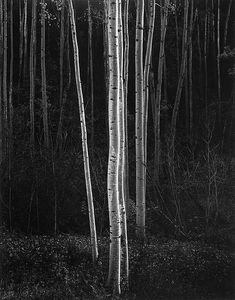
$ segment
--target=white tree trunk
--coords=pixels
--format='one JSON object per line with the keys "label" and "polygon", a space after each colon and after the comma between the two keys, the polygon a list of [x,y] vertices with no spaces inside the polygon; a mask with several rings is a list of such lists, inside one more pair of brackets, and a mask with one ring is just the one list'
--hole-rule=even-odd
{"label": "white tree trunk", "polygon": [[145,167],[144,163],[145,159],[144,134],[144,129],[143,125],[144,115],[143,107],[142,103],[144,98],[144,91],[143,56],[143,38],[144,16],[144,0],[137,0],[136,17],[136,27],[135,50],[135,92],[136,96],[135,103],[136,107],[135,118],[135,124],[136,146],[136,233],[137,237],[141,239],[145,239],[145,207],[146,203],[145,198],[146,197],[145,190],[144,173],[145,175]]}
{"label": "white tree trunk", "polygon": [[112,289],[115,294],[120,294],[121,290],[120,289],[121,255],[121,222],[119,196],[120,198],[119,183],[120,178],[119,175],[120,147],[120,137],[119,114],[120,77],[119,54],[118,23],[118,0],[114,1],[108,1],[108,42],[109,88],[108,108],[109,120],[109,150],[108,173],[107,183],[108,187],[109,223],[110,221],[110,245],[109,268],[108,281],[107,283]]}
{"label": "white tree trunk", "polygon": [[96,229],[94,208],[93,199],[91,180],[90,174],[89,157],[87,141],[87,136],[86,125],[84,104],[82,88],[81,81],[80,73],[79,56],[79,52],[78,48],[76,27],[73,7],[72,0],[68,0],[69,5],[69,9],[71,28],[73,45],[74,55],[75,76],[78,98],[78,102],[80,118],[82,138],[83,160],[84,164],[85,178],[88,204],[89,218],[90,228],[91,242],[93,262],[97,259],[98,255],[98,249]]}

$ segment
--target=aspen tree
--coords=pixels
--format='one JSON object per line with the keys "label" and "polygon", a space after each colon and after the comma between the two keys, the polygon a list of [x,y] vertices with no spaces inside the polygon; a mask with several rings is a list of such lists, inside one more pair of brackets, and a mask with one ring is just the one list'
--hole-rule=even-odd
{"label": "aspen tree", "polygon": [[121,242],[123,242],[123,263],[125,270],[125,277],[127,285],[128,285],[129,270],[128,251],[127,225],[126,216],[126,207],[127,199],[125,183],[126,184],[125,172],[126,170],[125,165],[127,162],[125,159],[125,141],[126,143],[125,134],[126,133],[125,126],[125,110],[126,102],[125,104],[124,84],[123,80],[124,76],[124,58],[123,35],[122,12],[122,5],[121,0],[119,0],[118,11],[118,40],[119,54],[118,52],[119,58],[119,73],[120,83],[119,102],[118,100],[119,108],[119,122],[120,143],[119,166],[119,180],[118,178],[119,184],[119,199],[120,207],[121,229]]}
{"label": "aspen tree", "polygon": [[20,38],[19,51],[19,68],[18,89],[19,91],[20,85],[22,72],[23,56],[23,47],[24,33],[23,28],[24,12],[24,10],[22,14],[22,0],[19,0],[19,34]]}
{"label": "aspen tree", "polygon": [[204,92],[206,111],[206,122],[208,119],[208,73],[207,58],[208,52],[207,54],[208,46],[207,47],[208,39],[208,0],[205,0],[205,15],[204,32],[204,67],[205,79]]}
{"label": "aspen tree", "polygon": [[8,145],[8,170],[9,190],[9,205],[10,223],[11,225],[11,214],[12,194],[12,184],[11,186],[12,178],[12,164],[13,144],[13,105],[12,101],[13,81],[13,63],[14,59],[13,36],[13,0],[11,0],[10,5],[10,60],[9,81],[9,87],[8,108],[8,128],[9,132]]}
{"label": "aspen tree", "polygon": [[144,18],[144,0],[137,0],[136,11],[136,24],[135,47],[135,112],[135,125],[136,147],[136,235],[139,239],[144,240],[145,238],[145,214],[146,204],[145,181],[144,177],[145,173],[145,164],[144,166],[145,158],[144,131],[144,113],[143,109],[144,89],[143,57],[143,40]]}
{"label": "aspen tree", "polygon": [[8,21],[8,17],[7,0],[3,0],[3,73],[2,77],[3,82],[2,87],[3,85],[3,129],[5,133],[4,136],[4,143],[3,141],[4,149],[4,153],[8,152],[7,151],[8,137],[7,131],[8,133],[8,106],[7,87],[7,66],[8,52],[7,54],[8,45],[7,47],[8,41],[8,35],[7,31]]}
{"label": "aspen tree", "polygon": [[114,294],[121,294],[120,284],[121,262],[121,221],[119,197],[120,197],[119,183],[120,175],[119,177],[120,149],[120,137],[119,114],[120,78],[119,49],[118,20],[119,0],[108,1],[108,54],[109,76],[109,94],[108,98],[109,130],[109,148],[108,171],[107,180],[109,213],[110,235],[109,267],[107,285],[111,287]]}
{"label": "aspen tree", "polygon": [[[203,68],[202,63],[203,65],[202,58],[202,52],[201,45],[200,30],[200,26],[198,14],[197,12],[197,46],[198,50],[199,66],[199,70],[200,74],[202,74],[203,70]],[[199,81],[200,87],[200,93],[204,94],[203,93],[203,86],[202,77],[201,75]]]}
{"label": "aspen tree", "polygon": [[93,23],[92,25],[91,5],[91,0],[88,0],[88,74],[89,78],[88,80],[90,89],[89,92],[91,104],[91,139],[90,137],[91,143],[91,149],[92,155],[93,157],[94,149],[94,89],[93,62],[92,40],[93,36],[92,35],[92,31]]}
{"label": "aspen tree", "polygon": [[24,57],[23,74],[23,78],[25,84],[27,70],[27,66],[28,44],[28,28],[27,24],[28,18],[28,0],[24,0],[24,19],[23,28],[24,46]]}
{"label": "aspen tree", "polygon": [[36,12],[37,2],[33,0],[32,5],[32,15],[31,26],[30,47],[30,66],[29,64],[30,70],[30,144],[32,153],[34,152],[35,136],[35,119],[34,112],[35,92],[35,83],[36,63]]}
{"label": "aspen tree", "polygon": [[62,128],[63,108],[63,87],[64,63],[64,51],[65,37],[64,18],[65,20],[64,14],[65,16],[65,5],[64,0],[61,2],[62,8],[61,6],[60,23],[60,84],[59,99],[60,111],[60,115],[57,133],[56,146],[57,149],[60,145],[61,147],[62,137]]}
{"label": "aspen tree", "polygon": [[181,62],[180,71],[177,88],[175,99],[172,116],[171,125],[171,157],[173,165],[174,163],[174,154],[176,127],[178,113],[182,90],[185,73],[187,56],[188,50],[188,42],[187,44],[188,38],[188,29],[187,31],[188,25],[188,12],[189,2],[188,0],[184,0],[184,25],[183,30],[182,51],[182,57]]}
{"label": "aspen tree", "polygon": [[232,0],[230,0],[228,5],[228,9],[225,22],[224,30],[224,34],[223,47],[225,47],[227,43],[227,39],[228,27],[229,20],[231,12]]}
{"label": "aspen tree", "polygon": [[126,206],[127,216],[128,218],[128,211],[129,197],[130,199],[129,192],[129,167],[128,160],[129,162],[128,143],[128,101],[127,103],[128,97],[128,93],[129,71],[129,26],[128,22],[129,8],[129,0],[125,0],[124,3],[123,29],[124,39],[124,68],[123,73],[124,95],[124,111],[125,133],[125,152],[124,175],[126,179],[125,186]]}
{"label": "aspen tree", "polygon": [[[153,36],[154,32],[155,18],[155,2],[154,0],[150,0],[149,5],[149,21],[148,36],[146,52],[145,56],[144,73],[144,93],[143,110],[144,114],[143,119],[144,117],[143,124],[143,128],[144,152],[145,150],[144,157],[144,165],[145,169],[144,172],[145,198],[146,196],[146,183],[147,155],[147,135],[148,113],[149,91],[149,77],[151,61],[152,53]],[[145,202],[145,206],[146,208],[146,204]]]}
{"label": "aspen tree", "polygon": [[[0,171],[2,164],[4,155],[3,154],[3,120],[2,101],[2,80],[3,60],[3,4],[2,0],[0,0]],[[0,227],[2,224],[2,176],[0,176]]]}
{"label": "aspen tree", "polygon": [[154,182],[158,182],[159,180],[160,154],[161,150],[160,145],[160,108],[161,104],[162,86],[162,79],[164,62],[165,54],[165,41],[167,26],[168,10],[169,0],[166,0],[162,9],[161,20],[161,32],[160,45],[158,63],[158,78],[156,90],[155,111],[154,132],[155,136],[154,163]]}
{"label": "aspen tree", "polygon": [[189,130],[190,142],[192,142],[193,132],[193,84],[192,69],[193,47],[192,41],[193,27],[194,8],[194,0],[191,0],[190,20],[190,24],[189,43]]}
{"label": "aspen tree", "polygon": [[60,109],[62,105],[63,89],[63,72],[64,54],[64,13],[65,9],[64,0],[62,0],[61,6],[62,5],[61,9],[60,24],[60,90],[59,99]]}
{"label": "aspen tree", "polygon": [[216,0],[218,1],[217,4],[217,84],[218,102],[218,113],[219,123],[221,123],[221,82],[220,59],[220,0]]}
{"label": "aspen tree", "polygon": [[177,2],[179,1],[175,0],[175,12],[174,16],[175,20],[176,32],[176,52],[177,66],[177,70],[179,76],[180,68],[180,62],[179,47],[179,32],[178,23],[177,8]]}
{"label": "aspen tree", "polygon": [[42,0],[41,3],[41,69],[42,89],[42,99],[43,117],[43,121],[44,141],[44,146],[49,149],[49,137],[48,118],[48,105],[47,101],[46,84],[46,70],[45,51],[45,25],[46,9],[46,5],[45,0]]}
{"label": "aspen tree", "polygon": [[76,83],[78,98],[78,102],[80,118],[82,138],[83,159],[84,165],[85,177],[88,205],[89,219],[91,240],[92,254],[93,262],[95,262],[98,257],[98,250],[96,229],[94,208],[93,199],[91,180],[90,172],[89,159],[88,147],[87,142],[87,136],[86,125],[84,104],[82,88],[81,81],[80,73],[79,54],[77,39],[76,22],[75,24],[74,10],[72,0],[68,0],[71,29],[73,45],[74,55],[74,59],[75,75]]}

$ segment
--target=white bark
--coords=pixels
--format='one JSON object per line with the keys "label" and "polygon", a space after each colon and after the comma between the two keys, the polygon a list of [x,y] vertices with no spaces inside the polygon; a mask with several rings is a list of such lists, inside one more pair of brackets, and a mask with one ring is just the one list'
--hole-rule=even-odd
{"label": "white bark", "polygon": [[136,106],[135,117],[136,153],[136,234],[138,238],[143,239],[145,238],[145,207],[146,203],[145,198],[146,197],[145,190],[145,184],[144,180],[145,168],[144,162],[145,162],[144,132],[143,122],[144,118],[144,114],[143,107],[142,103],[144,98],[144,85],[143,62],[143,38],[144,16],[144,0],[137,0],[136,17],[136,26],[135,49],[135,92],[136,96],[135,103]]}
{"label": "white bark", "polygon": [[82,138],[83,160],[84,164],[85,178],[88,204],[89,218],[90,228],[91,242],[93,262],[97,259],[98,255],[98,250],[96,229],[94,208],[93,199],[91,180],[90,174],[89,157],[87,141],[87,136],[86,125],[84,104],[82,88],[81,81],[80,73],[79,54],[77,39],[76,25],[75,22],[74,11],[73,7],[72,0],[68,0],[69,5],[69,9],[71,28],[73,45],[74,55],[75,76],[78,98],[78,102],[80,118]]}

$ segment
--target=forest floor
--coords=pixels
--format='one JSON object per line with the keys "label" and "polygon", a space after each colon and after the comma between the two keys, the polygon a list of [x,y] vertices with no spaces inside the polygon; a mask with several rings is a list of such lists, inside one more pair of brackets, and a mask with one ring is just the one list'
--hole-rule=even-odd
{"label": "forest floor", "polygon": [[[88,236],[69,235],[47,236],[26,236],[4,232],[0,238],[0,249],[2,276],[0,290],[0,299],[112,299],[111,295],[105,287],[105,282],[107,278],[109,243],[108,237],[99,239],[99,250],[100,256],[97,264],[93,266],[90,253],[90,242]],[[228,249],[219,249],[217,246],[200,241],[181,241],[163,238],[150,238],[144,247],[133,240],[129,241],[130,261],[130,290],[122,295],[119,299],[214,299],[235,299],[234,268],[235,259]]]}

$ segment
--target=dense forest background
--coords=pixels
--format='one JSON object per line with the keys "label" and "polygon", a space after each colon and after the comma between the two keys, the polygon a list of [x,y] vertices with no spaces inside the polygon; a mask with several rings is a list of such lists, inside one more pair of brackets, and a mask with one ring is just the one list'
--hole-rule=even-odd
{"label": "dense forest background", "polygon": [[[176,163],[176,191],[172,194],[167,158],[167,141],[178,79],[175,15],[178,23],[178,48],[181,48],[183,25],[183,3],[177,1],[169,10],[169,18],[166,36],[166,68],[161,107],[162,141],[161,164],[161,176],[158,187],[153,181],[153,165],[154,141],[152,111],[153,106],[149,105],[150,118],[148,125],[148,196],[149,230],[154,232],[165,231],[174,232],[164,215],[173,220],[175,197],[179,200],[185,232],[198,234],[204,231],[206,209],[210,210],[211,227],[215,228],[218,221],[223,228],[232,223],[232,197],[230,189],[230,158],[233,154],[232,140],[234,91],[233,87],[234,30],[233,23],[233,5],[228,23],[226,44],[224,44],[225,26],[228,10],[229,1],[221,1],[220,39],[221,97],[218,101],[216,50],[216,8],[212,9],[210,0],[206,12],[205,1],[196,1],[195,6],[194,26],[192,34],[193,58],[192,62],[193,132],[189,132],[189,90],[184,88],[180,105],[177,123]],[[36,155],[33,163],[30,156],[29,69],[29,57],[31,14],[31,3],[28,3],[26,24],[20,25],[19,10],[23,19],[24,4],[19,1],[13,1],[13,49],[14,53],[13,70],[13,118],[11,167],[8,159],[3,160],[1,171],[4,220],[8,227],[27,232],[54,232],[54,206],[57,201],[57,214],[58,230],[62,232],[84,232],[89,229],[86,211],[86,195],[81,152],[81,133],[74,76],[73,58],[67,11],[65,11],[65,36],[63,78],[63,96],[65,100],[63,118],[62,138],[58,146],[57,136],[60,113],[60,12],[57,1],[49,1],[46,5],[46,81],[50,143],[50,149],[45,148],[43,142],[42,92],[40,58],[40,43],[38,39],[36,53],[35,94],[35,143]],[[91,157],[92,181],[94,192],[98,231],[102,232],[107,227],[106,172],[108,149],[107,107],[103,33],[104,27],[104,11],[102,1],[92,1],[93,32],[92,36],[94,80],[94,110],[91,116],[91,105],[88,68],[88,38],[87,1],[75,2],[75,8],[80,60],[81,76],[86,111],[87,127]],[[134,78],[135,4],[131,1],[129,14],[130,56],[128,98],[128,120],[130,183],[130,205],[134,206],[135,192],[135,138],[134,129],[135,97]],[[157,81],[157,71],[160,31],[160,10],[157,4],[153,49],[152,68],[155,86]],[[206,14],[208,19],[207,38],[207,90],[205,94],[204,38],[205,20]],[[40,4],[37,8],[37,35],[40,40]],[[8,70],[10,67],[10,47],[11,39],[9,35],[8,42]],[[215,208],[219,216],[215,221]],[[94,136],[91,142],[91,133],[94,128]],[[23,51],[22,59],[18,56]],[[7,80],[9,85],[9,71]],[[147,30],[144,35],[146,40]]]}
{"label": "dense forest background", "polygon": [[[156,1],[156,15],[149,80],[149,95],[147,143],[146,235],[161,238],[209,242],[215,243],[218,247],[232,249],[234,244],[234,232],[235,128],[235,87],[234,83],[235,31],[235,2],[231,0],[195,0],[193,10],[188,18],[188,33],[186,66],[178,112],[173,157],[170,145],[172,118],[180,74],[180,66],[184,53],[182,46],[184,35],[184,17],[185,1],[169,1],[165,45],[160,112],[160,151],[159,178],[155,178],[155,109],[156,89],[158,81],[159,50],[161,45],[161,26],[163,1]],[[42,234],[89,234],[89,223],[82,151],[82,137],[75,77],[73,49],[68,6],[57,0],[37,2],[35,21],[35,43],[32,47],[33,1],[21,0],[1,1],[0,27],[0,106],[1,126],[0,173],[1,219],[3,231],[19,234],[42,235],[40,243],[47,243]],[[99,237],[109,237],[109,217],[107,193],[107,169],[109,145],[108,126],[108,96],[106,23],[104,1],[90,1],[92,33],[89,33],[88,1],[73,1],[76,25],[82,87],[84,98],[89,153],[97,232]],[[128,164],[128,185],[127,214],[128,236],[134,239],[136,206],[135,149],[135,61],[136,1],[130,1],[128,16],[130,49],[129,56],[129,76],[127,102]],[[149,4],[145,2],[144,57],[147,49]],[[42,4],[45,8],[45,50],[41,49]],[[42,51],[44,51],[46,77],[42,77]],[[92,34],[92,66],[89,46],[89,34]],[[34,112],[34,135],[32,140],[32,108]],[[35,46],[35,56],[31,62],[31,48]],[[76,251],[71,239],[71,253]],[[174,252],[179,245],[173,244]],[[32,81],[35,89],[32,95]],[[45,130],[48,125],[48,138]],[[7,8],[7,17],[3,10]]]}

